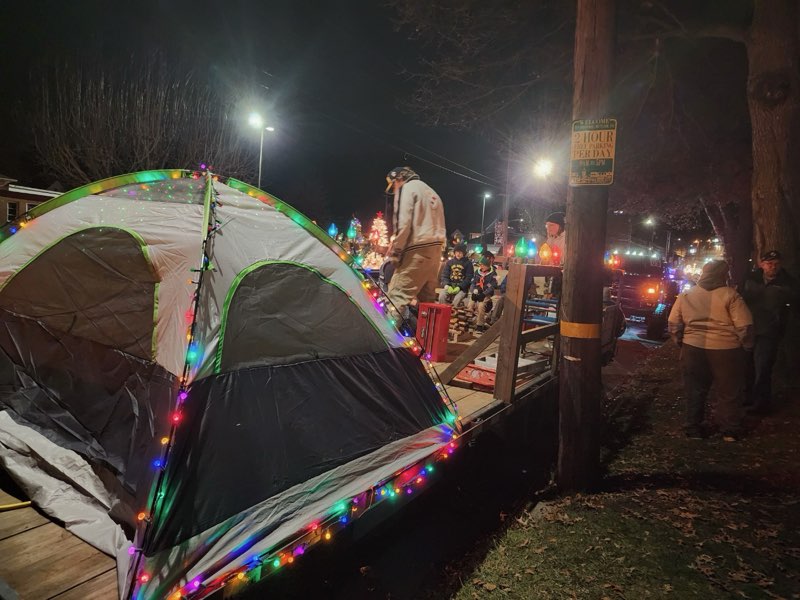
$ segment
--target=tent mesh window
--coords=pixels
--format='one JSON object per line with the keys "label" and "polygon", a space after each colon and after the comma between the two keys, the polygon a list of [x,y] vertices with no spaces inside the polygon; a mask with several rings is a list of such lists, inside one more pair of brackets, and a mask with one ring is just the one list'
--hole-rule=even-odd
{"label": "tent mesh window", "polygon": [[270,262],[248,271],[240,281],[228,303],[219,369],[225,371],[260,365],[287,364],[308,360],[377,352],[387,349],[387,342],[344,291],[322,277],[317,271],[294,263]]}
{"label": "tent mesh window", "polygon": [[103,227],[85,230],[72,234],[46,250],[9,280],[0,293],[0,308],[14,314],[35,319],[48,328],[109,346],[148,360],[152,358],[152,346],[156,275],[145,257],[140,242],[127,232],[116,228]]}

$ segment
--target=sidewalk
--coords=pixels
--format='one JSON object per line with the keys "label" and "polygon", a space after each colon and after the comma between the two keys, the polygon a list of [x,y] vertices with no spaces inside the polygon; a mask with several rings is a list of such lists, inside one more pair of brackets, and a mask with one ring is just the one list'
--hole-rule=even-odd
{"label": "sidewalk", "polygon": [[491,551],[459,569],[462,586],[453,596],[460,600],[491,597],[528,599],[549,598],[633,599],[644,598],[800,598],[800,392],[795,388],[771,416],[747,421],[752,431],[745,440],[726,444],[718,434],[706,440],[688,440],[682,434],[683,395],[675,346],[668,344],[653,353],[630,380],[618,388],[605,407],[608,421],[603,455],[607,470],[600,493],[548,500],[547,493],[531,499],[526,509],[505,519],[512,524],[496,538]]}

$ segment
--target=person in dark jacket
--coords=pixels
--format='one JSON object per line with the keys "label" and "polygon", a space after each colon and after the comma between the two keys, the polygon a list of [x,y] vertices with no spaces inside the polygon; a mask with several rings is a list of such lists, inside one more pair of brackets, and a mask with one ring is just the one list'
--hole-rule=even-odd
{"label": "person in dark jacket", "polygon": [[471,284],[470,292],[471,296],[470,305],[471,310],[477,308],[477,318],[476,329],[479,331],[485,331],[486,327],[485,322],[485,317],[488,305],[491,301],[497,286],[496,272],[492,266],[491,262],[488,258],[484,257],[480,261],[478,270],[474,274]]}
{"label": "person in dark jacket", "polygon": [[472,263],[466,256],[466,245],[460,244],[455,246],[454,251],[454,257],[448,260],[442,272],[440,283],[443,289],[440,292],[438,299],[439,303],[443,304],[447,303],[448,297],[452,299],[452,306],[457,307],[466,298],[474,272],[474,268]]}
{"label": "person in dark jacket", "polygon": [[768,411],[772,398],[772,375],[780,343],[785,333],[790,312],[798,310],[799,299],[796,281],[781,266],[781,254],[777,251],[773,250],[762,254],[760,261],[759,268],[752,272],[745,281],[742,294],[753,316],[755,333],[755,344],[752,357],[751,389],[747,402],[748,409],[752,412],[764,413]]}

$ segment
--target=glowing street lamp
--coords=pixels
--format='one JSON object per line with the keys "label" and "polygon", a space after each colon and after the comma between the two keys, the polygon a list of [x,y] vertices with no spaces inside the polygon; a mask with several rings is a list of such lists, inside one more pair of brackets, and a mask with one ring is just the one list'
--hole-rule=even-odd
{"label": "glowing street lamp", "polygon": [[260,190],[261,186],[262,167],[263,157],[264,131],[274,132],[275,128],[272,126],[265,126],[264,120],[260,114],[254,112],[249,115],[248,122],[251,126],[260,130],[260,146],[258,170],[258,182],[257,186]]}
{"label": "glowing street lamp", "polygon": [[534,174],[538,177],[542,179],[546,178],[552,174],[554,169],[554,164],[552,160],[546,159],[540,159],[535,162],[533,169]]}

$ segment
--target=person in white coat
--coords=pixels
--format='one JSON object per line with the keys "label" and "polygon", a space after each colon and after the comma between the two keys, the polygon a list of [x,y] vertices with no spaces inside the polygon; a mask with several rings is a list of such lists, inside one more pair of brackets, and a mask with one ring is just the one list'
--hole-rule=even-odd
{"label": "person in white coat", "polygon": [[397,264],[389,286],[388,297],[403,319],[409,316],[409,306],[416,297],[421,302],[433,302],[436,298],[436,290],[443,246],[446,241],[446,230],[443,204],[441,199],[432,188],[420,180],[418,175],[409,167],[397,167],[387,174],[387,193],[392,191],[394,195],[393,230],[395,235],[388,252],[388,259]]}
{"label": "person in white coat", "polygon": [[681,349],[681,364],[687,398],[685,433],[690,438],[704,437],[703,422],[708,394],[713,382],[716,388],[718,400],[716,414],[725,441],[735,441],[741,434],[745,385],[745,351],[753,348],[753,321],[751,313],[742,297],[732,288],[727,285],[728,266],[725,260],[714,260],[705,264],[698,285],[678,296],[670,313],[668,321],[670,333]]}

